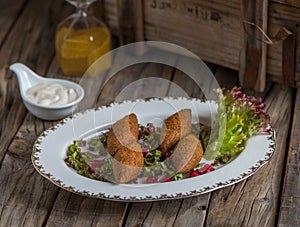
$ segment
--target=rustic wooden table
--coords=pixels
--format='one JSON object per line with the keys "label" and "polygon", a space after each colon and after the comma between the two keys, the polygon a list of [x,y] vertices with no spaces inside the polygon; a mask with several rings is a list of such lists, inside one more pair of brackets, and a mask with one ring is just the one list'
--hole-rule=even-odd
{"label": "rustic wooden table", "polygon": [[[15,62],[21,62],[27,65],[40,74],[52,77],[58,77],[78,81],[80,78],[64,77],[55,60],[54,37],[55,28],[59,21],[71,13],[72,9],[64,1],[14,0],[0,0],[0,143],[0,226],[160,226],[300,226],[300,183],[299,176],[300,160],[299,156],[300,104],[300,92],[278,84],[271,84],[265,94],[256,94],[264,98],[268,112],[271,116],[271,122],[277,133],[277,142],[276,151],[269,162],[248,179],[234,185],[196,197],[166,201],[136,203],[126,202],[116,202],[84,197],[71,193],[59,188],[44,178],[35,171],[31,162],[31,155],[33,143],[42,131],[57,123],[37,119],[25,109],[20,96],[16,76],[6,67]],[[103,90],[99,105],[111,103],[124,86],[137,79],[155,76],[169,80],[181,86],[191,97],[200,97],[200,91],[183,73],[167,66],[155,64],[133,66],[119,72]],[[212,71],[223,86],[231,87],[237,83],[237,72],[215,66],[210,66]],[[155,86],[147,84],[148,89],[160,96],[172,95],[172,90],[165,86]],[[137,89],[132,96],[138,97],[144,91]]]}

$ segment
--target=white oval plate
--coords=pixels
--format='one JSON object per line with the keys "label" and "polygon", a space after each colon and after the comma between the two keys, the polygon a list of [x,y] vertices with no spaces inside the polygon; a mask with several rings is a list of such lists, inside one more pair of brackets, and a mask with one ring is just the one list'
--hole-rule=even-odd
{"label": "white oval plate", "polygon": [[243,152],[231,162],[209,173],[195,177],[179,181],[151,184],[115,184],[93,180],[79,175],[65,164],[64,159],[66,156],[67,147],[76,139],[86,138],[96,134],[98,130],[106,129],[115,121],[132,112],[136,114],[140,123],[143,124],[154,121],[157,124],[167,117],[181,109],[186,108],[192,109],[193,121],[199,118],[201,123],[210,124],[217,111],[217,104],[213,102],[204,102],[197,99],[174,98],[166,98],[162,99],[158,99],[130,101],[99,108],[95,110],[89,110],[66,118],[56,125],[45,131],[39,136],[33,146],[32,161],[35,168],[41,175],[60,187],[71,192],[90,197],[121,201],[149,201],[184,198],[205,193],[227,186],[231,185],[245,179],[253,174],[269,160],[275,149],[275,131],[271,128],[271,135],[264,134],[254,136],[249,139]]}

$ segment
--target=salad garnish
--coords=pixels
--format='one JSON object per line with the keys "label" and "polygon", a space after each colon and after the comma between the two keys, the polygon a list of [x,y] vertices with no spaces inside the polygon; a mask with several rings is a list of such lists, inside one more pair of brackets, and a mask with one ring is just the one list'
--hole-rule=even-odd
{"label": "salad garnish", "polygon": [[214,160],[221,163],[227,163],[230,159],[235,157],[244,150],[247,141],[252,135],[264,132],[268,132],[268,126],[270,121],[270,117],[265,111],[265,104],[263,103],[261,98],[258,99],[252,96],[244,94],[239,87],[234,87],[233,89],[226,91],[219,89],[217,90],[218,96],[218,111],[216,119],[214,123],[214,127],[210,140],[211,141],[205,152],[204,157],[208,160]]}

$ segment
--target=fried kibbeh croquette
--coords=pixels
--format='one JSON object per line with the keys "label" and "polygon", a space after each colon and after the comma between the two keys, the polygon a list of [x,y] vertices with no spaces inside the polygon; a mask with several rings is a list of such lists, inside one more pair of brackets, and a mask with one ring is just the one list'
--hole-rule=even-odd
{"label": "fried kibbeh croquette", "polygon": [[114,156],[118,150],[122,147],[137,141],[139,133],[137,116],[133,113],[131,114],[126,116],[114,123],[110,129],[108,134],[107,141],[107,149],[110,155]]}
{"label": "fried kibbeh croquette", "polygon": [[189,109],[184,109],[177,112],[166,119],[164,120],[164,124],[162,128],[161,133],[160,142],[161,140],[160,147],[162,152],[165,152],[176,145],[180,139],[190,133],[191,129],[191,110]]}
{"label": "fried kibbeh croquette", "polygon": [[174,166],[177,170],[177,173],[185,173],[189,171],[195,167],[201,161],[203,153],[203,150],[202,145],[200,141],[195,135],[191,134],[189,134],[189,135],[181,139],[180,140],[176,146],[174,150],[174,152],[171,157]]}
{"label": "fried kibbeh croquette", "polygon": [[144,159],[142,151],[142,149],[139,143],[135,142],[133,143],[126,146],[123,146],[119,149],[115,155],[112,163],[113,171],[116,183],[121,183],[119,184],[127,183],[140,175],[144,162]]}

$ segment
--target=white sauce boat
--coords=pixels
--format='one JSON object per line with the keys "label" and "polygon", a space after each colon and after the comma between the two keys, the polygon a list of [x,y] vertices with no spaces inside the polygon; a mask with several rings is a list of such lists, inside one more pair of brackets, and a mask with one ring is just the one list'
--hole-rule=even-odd
{"label": "white sauce boat", "polygon": [[[50,78],[45,78],[38,75],[26,66],[20,63],[14,63],[8,68],[16,74],[18,79],[20,91],[21,96],[26,107],[32,114],[41,119],[48,120],[58,120],[63,118],[71,114],[76,107],[79,102],[83,99],[84,95],[84,90],[81,86],[76,83],[66,80]],[[50,106],[38,104],[29,99],[26,95],[26,91],[30,88],[37,85],[42,83],[58,83],[66,87],[71,88],[75,90],[77,94],[77,98],[73,101],[69,103],[63,105],[55,106]]]}

